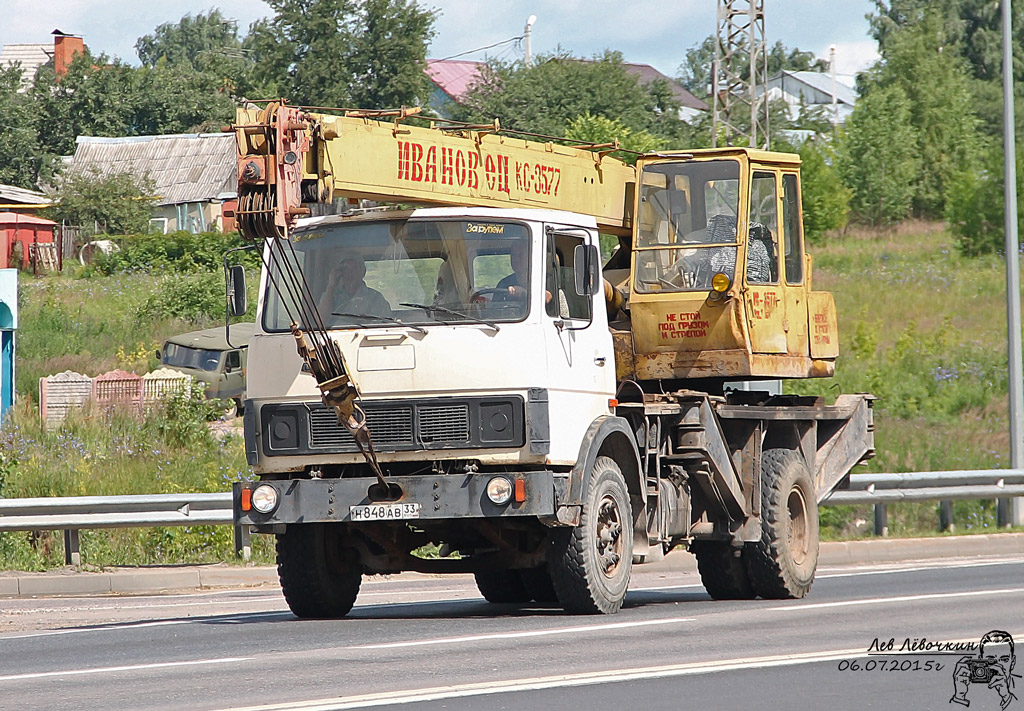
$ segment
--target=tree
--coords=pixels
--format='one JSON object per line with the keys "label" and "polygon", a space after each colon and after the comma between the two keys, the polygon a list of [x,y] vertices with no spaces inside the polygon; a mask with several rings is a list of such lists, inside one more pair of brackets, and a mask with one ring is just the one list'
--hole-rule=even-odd
{"label": "tree", "polygon": [[98,231],[109,234],[136,234],[148,232],[148,222],[154,197],[154,184],[147,176],[138,176],[129,172],[119,172],[104,174],[97,168],[85,171],[73,171],[64,175],[55,194],[57,205],[48,212],[53,219],[83,226],[87,229],[97,227]]}
{"label": "tree", "polygon": [[569,122],[564,132],[565,138],[597,144],[618,141],[620,146],[628,152],[615,152],[610,155],[631,164],[636,162],[637,154],[655,151],[666,148],[666,140],[643,130],[634,131],[618,120],[586,113]]}
{"label": "tree", "polygon": [[845,228],[849,214],[851,191],[843,185],[835,164],[835,153],[831,144],[825,141],[811,139],[804,142],[799,149],[802,163],[801,168],[801,184],[804,233],[809,241],[818,241],[826,231]]}
{"label": "tree", "polygon": [[41,149],[50,154],[59,156],[73,153],[77,135],[114,137],[192,132],[204,129],[218,129],[234,117],[234,105],[229,94],[221,88],[215,75],[185,69],[180,65],[169,65],[162,60],[154,67],[133,67],[118,60],[110,60],[104,55],[94,57],[87,52],[76,55],[64,77],[57,77],[51,69],[41,69],[31,95],[35,108],[35,129]]}
{"label": "tree", "polygon": [[469,90],[455,112],[455,118],[472,122],[488,121],[498,118],[504,128],[556,136],[563,133],[568,122],[586,114],[615,119],[632,131],[645,131],[674,140],[686,126],[678,117],[679,104],[673,97],[668,83],[663,80],[644,85],[625,69],[620,53],[608,51],[589,60],[576,59],[559,50],[552,54],[538,56],[532,66],[494,61],[484,67],[480,78]]}
{"label": "tree", "polygon": [[241,57],[241,44],[235,22],[225,19],[219,9],[213,9],[207,14],[200,13],[196,15],[186,14],[177,24],[165,23],[158,26],[152,34],[144,35],[138,39],[135,46],[138,57],[143,65],[152,67],[162,60],[173,65],[188,66],[197,71],[204,71],[229,59]]}
{"label": "tree", "polygon": [[[958,248],[965,256],[975,256],[1002,252],[1005,247],[1003,149],[994,143],[984,153],[982,159],[964,166],[953,177],[948,186],[945,216],[957,241]],[[1016,162],[1018,175],[1024,174],[1024,152],[1018,151]],[[1024,204],[1024,184],[1017,182],[1018,204]],[[1024,229],[1024,222],[1018,214],[1018,230]]]}
{"label": "tree", "polygon": [[44,167],[44,159],[38,146],[34,127],[34,107],[28,95],[19,92],[22,69],[18,65],[9,67],[0,67],[0,138],[0,182],[29,189],[35,188]]}
{"label": "tree", "polygon": [[267,0],[276,16],[253,23],[244,44],[254,60],[250,84],[276,95],[285,96],[296,104],[338,107],[387,108],[416,104],[426,99],[429,86],[425,73],[427,45],[434,33],[435,10],[422,10],[414,0]]}
{"label": "tree", "polygon": [[[713,61],[715,57],[716,37],[709,36],[686,51],[685,58],[679,69],[680,73],[680,83],[697,96],[706,99],[710,97]],[[780,40],[767,51],[766,66],[769,78],[781,70],[828,72],[828,64],[826,60],[815,57],[814,53],[796,48],[787,48]],[[749,59],[747,50],[742,49],[737,52],[741,76],[749,76]]]}
{"label": "tree", "polygon": [[922,11],[914,22],[889,31],[882,47],[882,59],[865,84],[868,94],[878,86],[899,86],[908,98],[911,122],[917,129],[917,143],[923,170],[915,179],[914,212],[925,217],[942,217],[947,186],[954,173],[978,158],[980,143],[979,123],[974,111],[970,81],[963,58],[955,51],[948,51],[949,21],[938,9]]}
{"label": "tree", "polygon": [[838,148],[838,165],[843,181],[851,190],[850,210],[857,219],[875,226],[886,226],[905,218],[910,211],[920,167],[917,144],[918,135],[911,121],[911,106],[901,86],[893,85],[877,88],[859,100],[848,120]]}

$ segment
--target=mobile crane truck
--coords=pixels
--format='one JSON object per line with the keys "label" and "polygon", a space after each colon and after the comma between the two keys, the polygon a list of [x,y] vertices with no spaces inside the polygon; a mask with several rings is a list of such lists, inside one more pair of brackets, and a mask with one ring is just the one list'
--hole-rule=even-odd
{"label": "mobile crane truck", "polygon": [[[812,587],[818,555],[818,503],[874,452],[871,396],[842,394],[830,405],[819,398],[752,391],[749,382],[831,376],[838,353],[836,310],[830,294],[812,290],[811,258],[803,249],[798,156],[741,147],[641,155],[633,167],[610,156],[616,145],[569,146],[514,137],[495,125],[410,124],[411,110],[315,114],[280,102],[238,113],[239,230],[263,249],[257,328],[250,342],[244,432],[247,459],[259,479],[234,486],[234,522],[276,537],[278,568],[286,603],[298,617],[333,618],[350,612],[363,575],[407,571],[473,573],[482,596],[495,603],[555,602],[571,613],[614,613],[623,603],[632,565],[658,560],[682,543],[695,555],[703,584],[714,599],[801,598]],[[431,207],[345,216],[308,217],[311,205],[340,197]],[[244,311],[244,271],[231,268],[228,289],[231,311]],[[599,254],[599,233],[618,236],[618,247],[602,269]]]}

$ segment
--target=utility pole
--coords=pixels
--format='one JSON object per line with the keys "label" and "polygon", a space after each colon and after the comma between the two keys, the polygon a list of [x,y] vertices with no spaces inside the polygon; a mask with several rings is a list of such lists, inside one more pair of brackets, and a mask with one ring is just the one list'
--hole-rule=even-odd
{"label": "utility pole", "polygon": [[[1022,351],[1017,202],[1016,195],[1015,140],[1012,49],[1011,32],[1011,0],[1003,0],[1002,5],[1004,157],[1004,210],[1007,304],[1010,443],[1011,467],[1017,469],[1024,468],[1024,398],[1022,378]],[[1001,527],[1011,525],[1024,525],[1024,501],[1019,497],[1011,499],[1000,499],[997,503],[997,524]]]}
{"label": "utility pole", "polygon": [[524,62],[525,66],[530,67],[532,64],[532,53],[531,34],[533,25],[537,19],[536,15],[531,14],[528,18],[525,25],[523,37],[524,55]]}
{"label": "utility pole", "polygon": [[717,145],[721,133],[728,145],[742,144],[765,149],[769,148],[769,130],[767,88],[767,55],[764,20],[764,0],[718,0],[715,52],[712,75],[712,145]]}
{"label": "utility pole", "polygon": [[829,50],[829,66],[831,79],[832,109],[833,136],[837,136],[839,123],[838,112],[837,87],[836,70],[836,44],[831,44]]}

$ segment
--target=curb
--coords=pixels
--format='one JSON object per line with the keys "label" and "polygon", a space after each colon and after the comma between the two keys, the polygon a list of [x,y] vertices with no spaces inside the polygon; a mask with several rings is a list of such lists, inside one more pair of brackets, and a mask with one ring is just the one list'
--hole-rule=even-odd
{"label": "curb", "polygon": [[[0,573],[0,598],[50,596],[153,594],[174,591],[203,590],[214,588],[278,587],[277,569],[271,566],[239,567],[222,564],[192,566],[118,569],[95,573],[67,569],[59,573]],[[819,565],[850,565],[902,561],[991,556],[1024,555],[1024,533],[995,534],[907,539],[879,539],[821,543]],[[636,570],[644,572],[696,572],[695,558],[678,548],[660,561],[644,565]],[[393,575],[391,579],[423,576],[417,573]]]}

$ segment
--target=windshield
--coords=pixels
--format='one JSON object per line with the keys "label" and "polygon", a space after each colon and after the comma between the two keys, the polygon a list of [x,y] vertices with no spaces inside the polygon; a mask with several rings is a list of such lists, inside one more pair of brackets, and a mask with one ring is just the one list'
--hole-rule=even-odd
{"label": "windshield", "polygon": [[[530,290],[529,271],[529,230],[519,223],[485,220],[425,220],[387,219],[379,221],[359,221],[315,227],[292,233],[292,248],[283,252],[301,268],[323,322],[330,328],[385,327],[400,323],[420,326],[439,323],[504,322],[521,320],[527,316]],[[278,261],[272,260],[272,271],[263,320],[266,331],[288,330],[294,314],[299,322],[292,298],[279,296],[271,284],[284,282],[277,276]]]}
{"label": "windshield", "polygon": [[735,268],[739,181],[739,163],[733,160],[689,161],[654,163],[643,168],[636,245],[636,291],[643,292],[704,290],[710,289],[712,277],[717,273],[724,273],[733,281]]}
{"label": "windshield", "polygon": [[163,364],[175,367],[189,368],[211,372],[217,371],[220,363],[221,352],[216,350],[198,349],[171,343],[166,343],[163,352]]}

